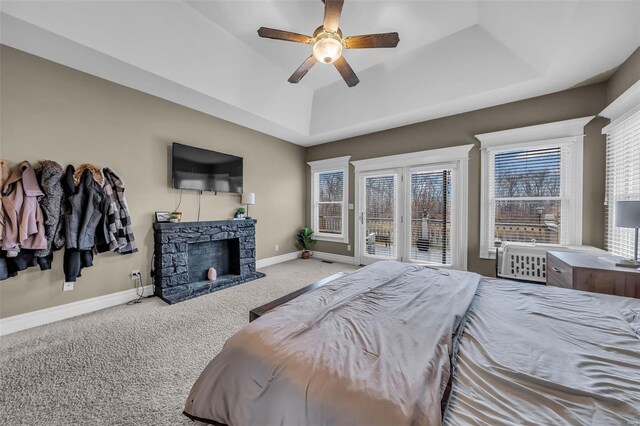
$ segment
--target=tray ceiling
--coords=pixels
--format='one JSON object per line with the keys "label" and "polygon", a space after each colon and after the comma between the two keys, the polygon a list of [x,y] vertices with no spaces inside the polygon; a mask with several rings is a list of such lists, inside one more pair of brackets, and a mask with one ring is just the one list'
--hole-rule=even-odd
{"label": "tray ceiling", "polygon": [[286,80],[310,53],[311,46],[258,38],[256,31],[261,25],[309,34],[322,22],[323,5],[320,0],[292,1],[192,1],[28,1],[1,1],[0,39],[1,43],[304,146],[312,145],[563,90],[609,72],[623,62],[640,44],[640,2],[634,1],[345,1],[341,22],[345,35],[398,31],[401,44],[395,49],[346,50],[345,56],[362,82],[349,89],[332,66],[317,64],[297,86]]}

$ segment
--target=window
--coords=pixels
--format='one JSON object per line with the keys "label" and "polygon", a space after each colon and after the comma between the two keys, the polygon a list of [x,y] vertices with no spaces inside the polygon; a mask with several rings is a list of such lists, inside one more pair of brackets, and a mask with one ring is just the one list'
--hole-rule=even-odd
{"label": "window", "polygon": [[640,200],[640,105],[636,110],[613,122],[602,131],[607,135],[606,150],[606,188],[605,203],[606,225],[606,246],[608,251],[616,255],[633,259],[634,229],[628,228],[620,228],[615,226],[615,201]]}
{"label": "window", "polygon": [[482,173],[481,258],[494,258],[496,249],[506,242],[535,242],[539,244],[564,245],[581,245],[582,201],[582,139],[583,127],[592,117],[583,119],[481,135],[476,136],[482,141]]}
{"label": "window", "polygon": [[463,269],[467,269],[468,165],[469,152],[475,145],[465,145],[356,161],[352,162],[355,169],[356,189],[355,255],[362,265],[389,259]]}
{"label": "window", "polygon": [[315,233],[315,238],[319,240],[348,243],[348,164],[350,156],[317,161],[307,163],[311,166],[311,226]]}

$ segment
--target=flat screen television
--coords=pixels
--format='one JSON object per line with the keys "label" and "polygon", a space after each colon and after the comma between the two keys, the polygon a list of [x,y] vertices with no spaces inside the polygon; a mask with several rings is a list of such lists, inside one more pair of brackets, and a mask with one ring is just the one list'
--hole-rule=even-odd
{"label": "flat screen television", "polygon": [[243,181],[243,159],[240,157],[204,149],[189,146],[173,142],[172,151],[172,188],[233,193],[242,193]]}

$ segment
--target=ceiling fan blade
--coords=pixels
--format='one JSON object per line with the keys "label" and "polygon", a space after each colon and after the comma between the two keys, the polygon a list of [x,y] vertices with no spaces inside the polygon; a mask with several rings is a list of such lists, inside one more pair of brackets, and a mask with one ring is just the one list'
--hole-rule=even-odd
{"label": "ceiling fan blade", "polygon": [[258,30],[258,35],[263,38],[268,38],[301,43],[308,44],[312,42],[312,37],[305,35],[286,31],[263,27]]}
{"label": "ceiling fan blade", "polygon": [[358,78],[346,60],[343,56],[339,57],[334,63],[335,67],[341,75],[348,86],[352,87],[356,86],[359,82]]}
{"label": "ceiling fan blade", "polygon": [[345,37],[343,41],[344,46],[350,49],[373,48],[393,48],[397,46],[399,42],[399,36],[397,32],[391,32],[393,33],[371,34]]}
{"label": "ceiling fan blade", "polygon": [[339,27],[340,17],[342,11],[344,0],[324,0],[325,4],[325,9],[323,26],[325,30],[329,32],[336,33]]}
{"label": "ceiling fan blade", "polygon": [[288,80],[291,83],[298,83],[306,74],[317,62],[316,58],[311,54],[302,64],[291,76]]}

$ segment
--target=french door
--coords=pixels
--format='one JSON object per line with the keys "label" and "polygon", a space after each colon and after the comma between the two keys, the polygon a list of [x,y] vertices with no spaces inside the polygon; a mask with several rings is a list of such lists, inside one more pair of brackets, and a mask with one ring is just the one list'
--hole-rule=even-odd
{"label": "french door", "polygon": [[456,239],[456,228],[451,225],[457,222],[456,210],[452,204],[455,193],[456,163],[421,166],[375,170],[358,173],[358,196],[356,201],[357,227],[356,252],[362,264],[367,264],[381,260],[395,260],[445,266],[453,266],[453,252]]}

